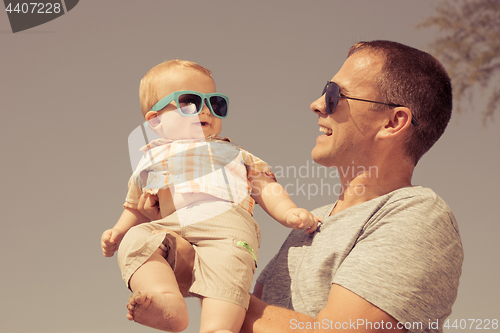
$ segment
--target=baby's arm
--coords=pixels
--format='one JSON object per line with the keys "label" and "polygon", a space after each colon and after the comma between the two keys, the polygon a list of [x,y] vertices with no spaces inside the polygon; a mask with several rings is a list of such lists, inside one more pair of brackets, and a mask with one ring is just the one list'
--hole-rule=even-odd
{"label": "baby's arm", "polygon": [[147,222],[150,220],[140,213],[137,209],[125,208],[121,216],[118,221],[113,228],[107,230],[102,234],[101,241],[101,245],[103,253],[105,257],[112,257],[117,250],[120,243],[123,237],[128,230],[132,227],[141,223]]}
{"label": "baby's arm", "polygon": [[271,216],[283,225],[292,228],[296,230],[301,229],[307,229],[307,234],[315,231],[320,218],[315,216],[307,210],[302,208],[298,208],[288,195],[283,187],[272,178],[263,173],[251,176],[252,196],[259,205]]}

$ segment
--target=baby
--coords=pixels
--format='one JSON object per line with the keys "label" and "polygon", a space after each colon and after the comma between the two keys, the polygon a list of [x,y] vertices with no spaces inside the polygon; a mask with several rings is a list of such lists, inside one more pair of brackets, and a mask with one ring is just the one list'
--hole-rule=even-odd
{"label": "baby", "polygon": [[[260,240],[260,229],[252,216],[255,202],[282,225],[296,229],[306,229],[307,234],[315,231],[319,220],[308,211],[297,207],[276,180],[269,167],[264,161],[235,145],[227,138],[219,138],[222,122],[228,111],[228,97],[217,92],[210,71],[192,61],[172,60],[160,64],[149,71],[141,81],[140,90],[141,108],[149,127],[161,137],[142,148],[145,153],[129,182],[129,188],[123,213],[115,226],[102,234],[101,244],[104,255],[110,258],[118,249],[118,260],[124,281],[134,293],[129,300],[127,318],[147,326],[167,331],[183,331],[188,325],[187,307],[174,275],[176,256],[176,238],[165,229],[171,230],[192,243],[196,254],[192,283],[189,294],[200,298],[202,303],[201,332],[239,332],[249,303],[249,292],[256,265]],[[138,202],[143,192],[157,195],[162,219],[151,222],[138,211]]]}

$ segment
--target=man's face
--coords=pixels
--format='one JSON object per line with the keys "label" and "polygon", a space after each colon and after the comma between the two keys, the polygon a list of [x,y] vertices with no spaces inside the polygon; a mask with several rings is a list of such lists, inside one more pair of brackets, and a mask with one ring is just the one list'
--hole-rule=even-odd
{"label": "man's face", "polygon": [[[320,130],[323,134],[317,137],[316,144],[312,151],[312,157],[314,161],[324,166],[351,167],[370,164],[370,158],[374,153],[372,147],[376,140],[375,136],[383,122],[383,112],[376,112],[371,109],[371,103],[345,99],[340,99],[337,108],[332,114],[328,115],[325,108],[325,96],[323,95],[311,104],[311,110],[318,114]],[[331,80],[339,85],[341,95],[371,100],[379,100],[375,83],[383,65],[382,59],[366,50],[362,50],[355,53],[346,60],[342,67]]]}

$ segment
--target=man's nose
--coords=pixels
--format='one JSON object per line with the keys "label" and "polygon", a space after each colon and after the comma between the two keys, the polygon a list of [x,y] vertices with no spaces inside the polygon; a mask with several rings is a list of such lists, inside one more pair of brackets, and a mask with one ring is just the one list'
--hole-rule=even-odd
{"label": "man's nose", "polygon": [[311,103],[310,108],[314,113],[327,115],[326,110],[325,95],[323,95]]}

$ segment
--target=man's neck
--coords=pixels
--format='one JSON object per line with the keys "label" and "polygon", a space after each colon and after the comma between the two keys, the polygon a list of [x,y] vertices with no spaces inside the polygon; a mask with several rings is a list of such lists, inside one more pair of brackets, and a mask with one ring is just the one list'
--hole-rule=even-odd
{"label": "man's neck", "polygon": [[357,175],[353,178],[346,178],[341,175],[342,191],[336,205],[330,214],[332,215],[348,208],[381,196],[403,187],[411,186],[411,180],[413,168],[402,168],[398,170],[394,170],[393,168],[387,169],[383,173],[381,168],[372,167],[369,171]]}

